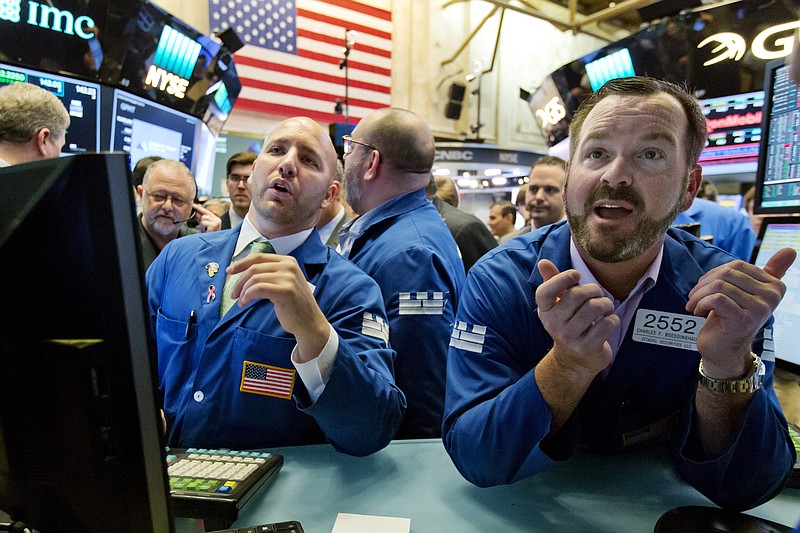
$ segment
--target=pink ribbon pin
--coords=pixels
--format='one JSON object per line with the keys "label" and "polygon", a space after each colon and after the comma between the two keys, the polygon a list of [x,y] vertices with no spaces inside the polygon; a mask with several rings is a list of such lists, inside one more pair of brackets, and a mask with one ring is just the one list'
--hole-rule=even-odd
{"label": "pink ribbon pin", "polygon": [[212,285],[208,287],[208,291],[207,298],[206,302],[209,303],[214,300],[216,299],[215,288],[216,287]]}

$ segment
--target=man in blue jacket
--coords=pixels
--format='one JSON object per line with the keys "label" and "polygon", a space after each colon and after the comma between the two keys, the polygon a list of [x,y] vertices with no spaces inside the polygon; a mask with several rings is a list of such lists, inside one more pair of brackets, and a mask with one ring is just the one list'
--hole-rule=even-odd
{"label": "man in blue jacket", "polygon": [[373,278],[380,287],[388,316],[390,345],[398,352],[395,373],[398,385],[408,398],[408,408],[397,437],[402,438],[439,437],[441,429],[445,384],[446,354],[460,290],[464,280],[464,270],[455,241],[435,207],[427,199],[425,193],[434,159],[434,140],[430,128],[417,114],[401,109],[383,109],[372,113],[360,121],[350,136],[345,137],[344,163],[347,201],[360,216],[343,229],[339,246],[343,254]]}
{"label": "man in blue jacket", "polygon": [[387,321],[379,289],[373,280],[321,242],[314,227],[321,209],[331,200],[336,169],[336,153],[324,128],[307,117],[284,120],[269,135],[254,165],[251,180],[252,201],[250,210],[239,227],[213,234],[200,234],[171,242],[147,271],[150,319],[158,350],[158,369],[170,446],[245,449],[328,442],[341,452],[365,456],[384,447],[395,433],[404,412],[405,398],[392,379],[395,353],[389,348]]}
{"label": "man in blue jacket", "polygon": [[771,315],[786,290],[780,279],[796,257],[793,249],[780,250],[763,270],[738,260],[685,232],[668,228],[679,211],[689,208],[701,181],[701,167],[696,164],[706,138],[705,120],[694,100],[676,85],[643,77],[612,80],[583,103],[570,126],[571,152],[564,195],[568,220],[533,232],[487,254],[472,269],[461,300],[448,358],[447,395],[443,433],[444,444],[459,471],[471,482],[483,486],[515,482],[569,458],[579,448],[608,452],[672,436],[677,470],[684,479],[717,504],[738,510],[755,506],[778,494],[791,473],[795,453],[772,385],[774,362]]}

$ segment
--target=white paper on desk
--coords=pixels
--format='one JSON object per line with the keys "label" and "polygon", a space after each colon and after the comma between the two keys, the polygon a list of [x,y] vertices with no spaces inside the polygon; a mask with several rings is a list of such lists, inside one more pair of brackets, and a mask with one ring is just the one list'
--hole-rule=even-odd
{"label": "white paper on desk", "polygon": [[409,533],[411,520],[407,518],[386,517],[343,513],[339,513],[333,528],[332,533]]}

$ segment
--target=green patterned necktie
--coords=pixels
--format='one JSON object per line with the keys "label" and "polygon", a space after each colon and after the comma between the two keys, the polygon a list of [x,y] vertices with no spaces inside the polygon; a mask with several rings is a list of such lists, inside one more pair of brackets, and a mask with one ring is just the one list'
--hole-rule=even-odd
{"label": "green patterned necktie", "polygon": [[[220,317],[223,317],[231,307],[235,304],[236,300],[231,297],[232,290],[242,273],[236,274],[227,276],[223,292],[220,309]],[[245,256],[258,253],[275,253],[274,249],[270,243],[266,241],[253,241],[246,247],[247,253]]]}

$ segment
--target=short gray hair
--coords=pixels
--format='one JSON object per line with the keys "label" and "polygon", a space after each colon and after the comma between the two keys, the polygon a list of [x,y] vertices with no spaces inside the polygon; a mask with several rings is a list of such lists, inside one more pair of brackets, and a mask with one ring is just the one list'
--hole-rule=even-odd
{"label": "short gray hair", "polygon": [[153,172],[159,169],[164,169],[165,171],[174,173],[180,176],[182,175],[193,187],[193,196],[197,196],[197,185],[194,177],[186,165],[178,161],[167,159],[162,159],[151,164],[147,169],[144,175],[142,185],[145,189]]}
{"label": "short gray hair", "polygon": [[28,142],[44,128],[48,128],[55,137],[60,137],[64,135],[70,121],[69,114],[60,100],[50,92],[35,85],[23,82],[19,82],[0,88],[0,116],[4,117],[0,123],[0,142],[20,144]]}

